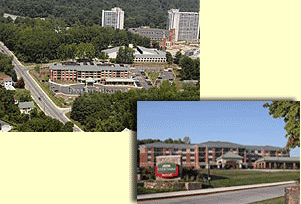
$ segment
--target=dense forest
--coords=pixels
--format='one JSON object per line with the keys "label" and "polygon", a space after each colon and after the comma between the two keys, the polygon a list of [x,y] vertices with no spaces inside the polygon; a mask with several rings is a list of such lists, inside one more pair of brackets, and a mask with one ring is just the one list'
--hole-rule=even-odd
{"label": "dense forest", "polygon": [[12,20],[0,17],[0,39],[8,48],[14,52],[19,60],[26,62],[44,63],[54,59],[64,59],[73,55],[80,57],[83,51],[87,53],[87,51],[93,55],[92,57],[100,57],[102,54],[102,50],[107,48],[110,46],[128,46],[129,44],[151,47],[150,39],[129,32],[124,30],[115,30],[112,28],[98,26],[100,25],[86,26],[80,25],[68,28],[60,26],[60,22],[55,19],[51,20],[44,20],[27,18],[23,19],[18,17],[13,23]]}
{"label": "dense forest", "polygon": [[124,22],[126,28],[144,26],[149,26],[153,27],[166,28],[167,18],[169,9],[180,9],[180,11],[184,11],[199,12],[199,0],[115,0],[113,1],[105,0],[30,0],[1,0],[0,3],[1,13],[8,13],[21,16],[35,18],[39,17],[44,18],[61,18],[66,26],[72,26],[81,24],[90,26],[94,24],[101,25],[102,19],[102,10],[110,10],[114,7],[120,7],[124,12],[125,17]]}
{"label": "dense forest", "polygon": [[17,93],[14,91],[10,91],[0,86],[0,119],[5,120],[3,121],[9,122],[15,126],[13,129],[14,131],[27,132],[73,132],[73,125],[70,121],[64,124],[58,120],[45,115],[44,112],[39,111],[35,109],[31,111],[30,115],[22,113],[20,111],[17,104],[15,104],[14,97],[15,97],[21,101],[27,101],[32,100],[28,91],[22,91],[18,90]]}
{"label": "dense forest", "polygon": [[91,93],[82,95],[75,100],[72,106],[71,118],[81,123],[84,127],[84,131],[116,132],[120,132],[126,128],[136,131],[137,129],[137,101],[180,101],[188,100],[195,101],[200,100],[200,95],[199,86],[186,85],[182,91],[177,91],[175,84],[171,84],[165,80],[159,88],[153,87],[147,90],[145,89],[133,89],[126,92],[117,92],[112,94],[102,93]]}

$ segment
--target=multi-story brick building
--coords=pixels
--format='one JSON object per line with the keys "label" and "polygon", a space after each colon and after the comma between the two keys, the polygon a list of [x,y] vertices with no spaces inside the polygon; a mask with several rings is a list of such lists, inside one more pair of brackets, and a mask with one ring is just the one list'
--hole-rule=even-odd
{"label": "multi-story brick building", "polygon": [[143,27],[139,27],[141,28],[130,28],[127,30],[134,34],[137,34],[144,37],[150,38],[150,39],[152,43],[155,41],[159,42],[159,46],[163,48],[166,48],[166,46],[170,46],[173,45],[175,38],[175,29],[168,30],[155,28]]}
{"label": "multi-story brick building", "polygon": [[183,166],[189,167],[202,168],[207,168],[209,163],[211,168],[220,168],[220,167],[216,160],[227,153],[231,152],[242,157],[242,168],[253,168],[255,161],[266,156],[275,157],[289,157],[290,153],[277,152],[277,150],[281,149],[280,147],[268,146],[256,146],[244,145],[233,143],[228,142],[212,141],[202,143],[198,144],[180,144],[160,143],[156,143],[144,144],[139,146],[140,156],[139,167],[153,167],[156,162],[156,156],[167,155],[182,155],[182,162]]}
{"label": "multi-story brick building", "polygon": [[74,63],[55,63],[49,68],[50,72],[50,79],[53,81],[63,81],[76,82],[90,84],[98,83],[99,84],[105,84],[112,85],[116,84],[121,85],[134,85],[134,81],[131,77],[130,69],[127,65],[107,64],[92,64],[84,63],[86,64]]}

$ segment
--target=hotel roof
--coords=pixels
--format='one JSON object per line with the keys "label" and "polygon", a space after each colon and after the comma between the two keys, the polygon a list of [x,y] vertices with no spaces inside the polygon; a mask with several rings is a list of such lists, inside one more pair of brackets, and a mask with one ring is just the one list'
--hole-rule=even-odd
{"label": "hotel roof", "polygon": [[226,153],[222,156],[217,158],[217,160],[222,159],[243,159],[243,157],[231,152],[228,152]]}
{"label": "hotel roof", "polygon": [[228,142],[216,141],[210,141],[206,142],[197,144],[181,144],[167,143],[159,142],[144,144],[140,145],[140,147],[145,146],[143,147],[154,148],[189,148],[202,147],[206,147],[213,148],[211,147],[222,148],[234,148],[232,149],[240,148],[250,150],[266,150],[275,151],[281,148],[282,147],[268,146],[248,146],[240,144]]}
{"label": "hotel roof", "polygon": [[264,157],[260,159],[254,162],[257,162],[255,163],[264,161],[267,162],[295,162],[300,163],[300,157]]}
{"label": "hotel roof", "polygon": [[88,65],[79,64],[81,65],[64,65],[60,63],[56,63],[52,65],[51,65],[49,69],[52,70],[67,70],[84,71],[121,71],[127,71],[130,69],[127,66],[123,67],[119,65],[114,64],[110,65],[106,64]]}

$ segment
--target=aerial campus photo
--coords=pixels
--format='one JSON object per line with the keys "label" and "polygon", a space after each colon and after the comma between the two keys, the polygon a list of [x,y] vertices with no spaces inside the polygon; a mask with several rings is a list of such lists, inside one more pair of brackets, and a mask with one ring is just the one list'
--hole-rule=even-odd
{"label": "aerial campus photo", "polygon": [[279,203],[299,203],[300,197],[300,101],[295,101],[168,101],[137,101],[137,168],[137,203],[200,203],[204,204],[221,203],[225,204],[242,203],[272,204]]}
{"label": "aerial campus photo", "polygon": [[137,101],[146,100],[177,100],[200,100],[199,82],[200,78],[199,43],[199,0],[170,0],[160,1],[152,0],[104,1],[87,0],[83,1],[47,0],[40,1],[28,0],[5,0],[0,2],[0,132],[106,132],[137,131]]}

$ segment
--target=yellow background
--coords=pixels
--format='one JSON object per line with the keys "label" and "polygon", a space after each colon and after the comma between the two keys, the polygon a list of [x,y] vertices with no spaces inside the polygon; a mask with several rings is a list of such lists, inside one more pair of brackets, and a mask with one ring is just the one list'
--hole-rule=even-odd
{"label": "yellow background", "polygon": [[[202,99],[208,100],[212,99],[219,100],[252,100],[289,99],[300,100],[300,60],[301,56],[300,1],[255,0],[249,1],[243,0],[200,1],[200,41],[201,79],[200,83]],[[124,133],[1,133],[0,138],[0,204],[7,204],[67,204],[120,203],[135,203],[134,176],[134,147],[133,143],[136,136],[128,132]]]}

